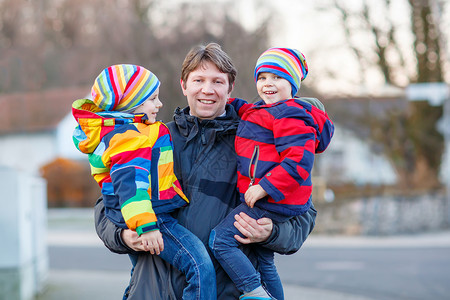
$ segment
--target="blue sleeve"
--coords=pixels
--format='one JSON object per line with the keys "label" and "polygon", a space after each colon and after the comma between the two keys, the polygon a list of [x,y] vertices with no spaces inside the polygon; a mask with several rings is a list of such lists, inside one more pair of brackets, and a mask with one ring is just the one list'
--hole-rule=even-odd
{"label": "blue sleeve", "polygon": [[232,106],[241,118],[244,113],[244,112],[253,107],[254,107],[254,104],[251,104],[249,103],[245,100],[238,98],[229,98],[228,103],[229,104]]}

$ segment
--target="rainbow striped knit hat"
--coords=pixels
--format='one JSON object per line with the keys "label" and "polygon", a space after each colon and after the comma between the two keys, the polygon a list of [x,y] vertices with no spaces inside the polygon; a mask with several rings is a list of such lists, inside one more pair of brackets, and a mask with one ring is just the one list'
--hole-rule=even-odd
{"label": "rainbow striped knit hat", "polygon": [[254,73],[255,82],[257,81],[259,74],[263,72],[267,72],[275,74],[289,81],[292,87],[292,96],[295,96],[300,87],[301,81],[306,78],[308,71],[308,67],[304,55],[297,50],[288,48],[270,48],[261,54],[261,55],[257,61]]}
{"label": "rainbow striped knit hat", "polygon": [[93,102],[101,109],[105,111],[125,111],[136,107],[144,103],[155,91],[160,85],[158,78],[150,71],[140,66],[124,64],[119,65],[114,65],[104,69],[96,79],[91,91]]}

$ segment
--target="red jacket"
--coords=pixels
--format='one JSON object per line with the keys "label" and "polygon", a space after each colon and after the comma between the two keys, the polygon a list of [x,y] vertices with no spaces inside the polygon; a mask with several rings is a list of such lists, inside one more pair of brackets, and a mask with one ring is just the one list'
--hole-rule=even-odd
{"label": "red jacket", "polygon": [[235,143],[236,152],[238,156],[238,188],[241,195],[241,201],[245,202],[244,195],[250,184],[259,184],[267,192],[268,196],[256,202],[256,206],[288,216],[300,215],[307,211],[311,205],[311,194],[312,190],[311,171],[313,166],[315,153],[323,152],[330,143],[334,130],[334,126],[327,113],[298,98],[285,100],[272,104],[265,104],[262,100],[252,105],[241,99],[235,98],[229,101],[241,117],[241,121],[238,127]]}

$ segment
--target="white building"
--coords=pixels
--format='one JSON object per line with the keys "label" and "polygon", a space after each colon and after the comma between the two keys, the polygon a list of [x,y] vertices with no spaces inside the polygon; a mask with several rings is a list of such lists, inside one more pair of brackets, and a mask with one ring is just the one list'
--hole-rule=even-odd
{"label": "white building", "polygon": [[58,157],[81,158],[81,153],[78,157],[71,136],[76,122],[71,115],[71,105],[74,100],[84,97],[89,89],[83,87],[79,88],[58,89],[41,92],[0,95],[0,105],[2,109],[0,113],[0,165],[11,167],[18,170],[22,170],[34,174],[38,174],[41,167]]}
{"label": "white building", "polygon": [[350,130],[342,127],[337,122],[335,133],[331,143],[324,153],[316,155],[316,166],[320,176],[325,178],[327,183],[353,183],[357,185],[388,185],[395,184],[396,180],[396,174],[394,169],[385,157],[372,151],[370,145],[370,141],[366,141],[359,138]]}

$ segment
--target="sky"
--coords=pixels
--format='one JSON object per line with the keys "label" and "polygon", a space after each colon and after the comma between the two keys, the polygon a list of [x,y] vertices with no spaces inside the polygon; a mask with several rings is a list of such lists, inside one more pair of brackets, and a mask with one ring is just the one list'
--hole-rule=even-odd
{"label": "sky", "polygon": [[[368,67],[368,76],[365,80],[361,80],[359,65],[347,44],[337,11],[329,9],[330,0],[318,0],[314,1],[302,0],[286,0],[268,1],[246,0],[236,2],[237,17],[244,26],[251,30],[257,27],[261,21],[256,17],[269,15],[273,21],[269,24],[272,39],[270,46],[291,47],[299,50],[305,55],[309,68],[308,78],[321,92],[326,93],[338,92],[354,94],[363,94],[398,93],[402,90],[385,86],[383,78],[377,69]],[[410,14],[407,0],[391,0],[391,8],[388,12],[384,10],[384,2],[377,0],[366,0],[371,10],[371,21],[384,27],[387,19],[392,21],[398,29],[396,35],[401,42],[403,48],[410,47],[413,43],[413,37],[410,30]],[[450,28],[450,5],[447,5],[446,10],[441,10],[440,22],[442,30]],[[361,34],[356,37],[358,45],[368,48],[374,45],[367,34]],[[359,0],[346,0],[340,2],[356,11],[360,8],[363,1]],[[409,82],[409,78],[406,72],[399,72],[398,76],[405,87]],[[412,57],[406,57],[406,61],[412,73],[415,66],[415,62]],[[447,57],[450,57],[450,40],[445,40]],[[450,61],[447,66],[446,82],[450,82]],[[333,71],[334,77],[322,76],[329,71]],[[449,0],[435,0],[434,4],[443,3]],[[319,11],[317,7],[321,5],[328,9]],[[203,0],[208,3],[221,0]],[[377,57],[368,57],[373,60]],[[436,5],[435,9],[439,9]]]}
{"label": "sky", "polygon": [[[341,92],[347,94],[375,93],[383,84],[383,79],[380,74],[370,69],[370,81],[360,82],[359,67],[350,50],[347,48],[343,31],[339,23],[339,16],[331,10],[318,12],[317,6],[321,4],[328,8],[325,4],[329,0],[318,0],[314,1],[304,0],[279,0],[275,1],[243,0],[166,0],[163,5],[167,7],[174,6],[183,3],[216,3],[220,2],[231,3],[228,7],[231,15],[247,29],[251,31],[258,27],[266,18],[270,16],[269,31],[271,38],[269,47],[288,47],[297,49],[305,55],[309,70],[308,77],[304,83],[313,82],[315,87],[323,93]],[[346,0],[345,5],[349,4],[356,8],[360,5],[361,0]],[[407,0],[393,0],[398,3],[395,11],[405,11],[400,4]],[[320,75],[330,71],[334,73],[334,77]],[[376,5],[379,0],[368,0]],[[360,36],[361,42],[365,44],[364,36]],[[402,21],[407,22],[407,18]]]}

